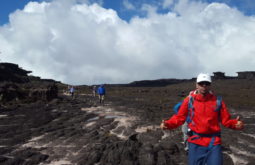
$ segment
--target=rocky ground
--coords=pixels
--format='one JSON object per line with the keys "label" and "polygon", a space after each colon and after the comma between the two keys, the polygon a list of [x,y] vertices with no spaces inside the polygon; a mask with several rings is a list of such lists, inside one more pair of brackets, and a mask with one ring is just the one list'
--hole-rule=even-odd
{"label": "rocky ground", "polygon": [[[107,87],[108,96],[104,105],[99,104],[95,98],[90,94],[89,89],[81,89],[74,99],[67,95],[60,93],[58,98],[54,99],[49,102],[39,101],[28,104],[18,104],[2,105],[0,109],[0,164],[39,164],[43,165],[52,164],[58,165],[62,164],[95,165],[157,165],[186,164],[186,154],[183,149],[182,138],[180,129],[172,131],[163,131],[159,129],[159,124],[161,120],[167,118],[172,115],[171,107],[179,100],[178,95],[178,91],[188,91],[192,89],[194,83],[185,83],[162,87],[138,87],[140,88],[128,87],[123,88],[117,87]],[[223,128],[224,154],[224,165],[249,165],[254,164],[255,143],[254,122],[255,113],[252,102],[246,101],[252,96],[248,93],[246,95],[239,92],[239,97],[233,97],[225,91],[230,90],[225,88],[223,92],[219,87],[227,82],[223,81],[215,84],[215,86],[225,98],[226,102],[230,104],[230,110],[235,118],[238,114],[246,123],[244,131],[236,131]],[[250,92],[254,82],[249,82],[245,85],[245,89],[250,84]],[[242,96],[247,99],[242,101]],[[235,100],[239,100],[239,105]],[[233,102],[231,105],[231,98]]]}
{"label": "rocky ground", "polygon": [[[127,113],[127,107],[123,106],[115,106],[109,101],[103,106],[97,104],[95,99],[90,96],[80,96],[74,100],[66,96],[62,96],[61,99],[56,99],[47,104],[40,102],[27,105],[17,105],[7,108],[1,107],[1,116],[0,124],[1,128],[0,141],[1,152],[0,161],[3,164],[82,164],[86,165],[99,164],[105,165],[122,164],[142,164],[146,165],[151,164],[178,164],[183,159],[180,147],[174,141],[167,137],[167,133],[176,136],[177,132],[171,133],[167,132],[163,132],[155,126],[141,122],[137,116],[133,116]],[[161,140],[164,135],[165,139]]]}
{"label": "rocky ground", "polygon": [[[105,104],[99,104],[97,98],[92,96],[92,87],[86,86],[79,86],[74,100],[65,91],[67,85],[51,80],[42,80],[37,77],[27,77],[28,71],[20,70],[17,65],[9,64],[0,65],[0,160],[0,164],[9,165],[91,165],[186,165],[187,156],[183,148],[181,130],[177,129],[172,131],[159,129],[159,125],[162,119],[168,119],[173,113],[172,108],[180,99],[179,94],[183,92],[188,94],[194,87],[194,81],[173,81],[171,85],[159,87],[156,82],[152,82],[154,87],[138,87],[139,82],[134,86],[106,85],[107,94]],[[224,155],[224,165],[253,165],[255,161],[255,119],[255,80],[245,79],[224,79],[213,81],[213,89],[216,95],[221,95],[228,106],[233,118],[240,116],[245,123],[245,129],[241,131],[236,131],[224,128],[222,132]]]}

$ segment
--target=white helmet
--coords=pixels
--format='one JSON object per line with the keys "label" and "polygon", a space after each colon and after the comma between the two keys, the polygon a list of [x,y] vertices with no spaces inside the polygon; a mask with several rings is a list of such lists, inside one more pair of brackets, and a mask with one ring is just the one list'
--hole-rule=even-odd
{"label": "white helmet", "polygon": [[204,81],[209,82],[211,83],[212,81],[211,80],[211,76],[209,74],[205,73],[200,73],[197,77],[196,83],[197,81],[197,83],[202,82]]}

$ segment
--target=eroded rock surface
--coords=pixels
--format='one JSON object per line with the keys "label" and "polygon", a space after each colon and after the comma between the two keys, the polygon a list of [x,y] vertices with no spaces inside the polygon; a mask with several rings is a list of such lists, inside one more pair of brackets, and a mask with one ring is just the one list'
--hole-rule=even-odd
{"label": "eroded rock surface", "polygon": [[[163,87],[134,87],[114,86],[106,85],[107,93],[105,104],[99,104],[97,98],[92,96],[92,92],[90,88],[86,86],[79,87],[74,99],[65,93],[59,91],[64,91],[66,86],[51,80],[42,80],[39,78],[26,76],[28,72],[23,70],[14,75],[6,81],[0,76],[0,164],[19,165],[37,164],[44,165],[60,164],[71,165],[75,164],[80,165],[187,165],[187,156],[183,148],[181,131],[178,129],[171,131],[167,130],[163,131],[159,129],[159,125],[162,119],[168,118],[173,114],[172,107],[179,101],[178,94],[182,91],[188,92],[194,88],[194,82],[184,82]],[[250,165],[254,164],[255,142],[254,124],[255,112],[255,84],[253,80],[216,80],[213,87],[218,91],[217,95],[221,95],[227,104],[233,117],[240,116],[245,123],[245,129],[241,131],[236,131],[223,128],[222,133],[224,156],[224,165]],[[15,71],[17,66],[13,66]],[[4,71],[0,67],[0,72]]]}

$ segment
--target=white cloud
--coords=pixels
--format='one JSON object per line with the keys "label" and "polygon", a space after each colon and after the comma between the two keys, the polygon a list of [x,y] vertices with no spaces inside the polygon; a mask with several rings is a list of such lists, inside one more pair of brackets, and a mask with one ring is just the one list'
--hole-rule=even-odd
{"label": "white cloud", "polygon": [[123,0],[123,4],[126,9],[131,10],[135,10],[135,6],[127,0]]}
{"label": "white cloud", "polygon": [[174,4],[174,0],[163,0],[163,6],[162,4],[163,8],[168,8],[172,5]]}
{"label": "white cloud", "polygon": [[33,71],[33,75],[59,80],[65,83],[76,84],[117,83],[125,83],[137,80],[167,78],[189,78],[194,77],[200,72],[224,71],[228,75],[234,75],[238,71],[253,70],[255,63],[255,18],[245,16],[238,11],[223,4],[215,3],[210,4],[190,2],[186,0],[180,0],[174,7],[174,11],[166,14],[158,14],[153,6],[147,5],[142,7],[149,12],[148,17],[144,18],[134,17],[128,22],[120,19],[115,10],[107,10],[96,4],[90,5],[83,3],[76,4],[72,1],[56,1],[45,3],[30,2],[23,10],[19,10],[13,13],[10,18],[10,23],[0,27],[0,60],[16,63],[25,69]]}
{"label": "white cloud", "polygon": [[141,8],[141,10],[146,12],[148,17],[153,17],[153,15],[157,15],[157,7],[149,4],[143,4]]}
{"label": "white cloud", "polygon": [[194,17],[199,17],[202,12],[200,11],[203,11],[205,7],[209,4],[199,2],[198,0],[198,2],[190,0],[178,0],[176,4],[174,5],[173,10],[175,12],[178,14],[179,14],[186,18],[187,17],[189,17],[189,15],[196,16]]}

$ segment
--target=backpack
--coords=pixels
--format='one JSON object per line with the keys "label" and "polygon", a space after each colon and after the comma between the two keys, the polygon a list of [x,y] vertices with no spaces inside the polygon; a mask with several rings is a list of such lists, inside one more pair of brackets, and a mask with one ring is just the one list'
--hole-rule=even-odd
{"label": "backpack", "polygon": [[[187,96],[189,97],[188,107],[189,111],[187,118],[186,117],[186,122],[188,123],[192,122],[192,118],[194,115],[194,109],[193,105],[194,99],[191,95]],[[221,96],[217,96],[216,109],[213,111],[217,111],[219,112],[221,108],[222,104],[222,98]],[[173,109],[175,114],[177,114],[183,102],[184,101],[181,101],[179,102],[175,105]],[[221,114],[219,113],[218,113],[219,115]]]}

